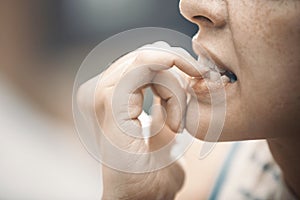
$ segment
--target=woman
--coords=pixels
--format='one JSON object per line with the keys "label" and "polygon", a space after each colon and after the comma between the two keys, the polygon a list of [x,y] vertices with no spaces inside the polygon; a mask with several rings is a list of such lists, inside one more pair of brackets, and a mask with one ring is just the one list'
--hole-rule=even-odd
{"label": "woman", "polygon": [[[238,1],[232,0],[180,0],[180,11],[185,18],[199,26],[199,31],[194,38],[195,52],[200,54],[197,43],[203,47],[220,67],[232,73],[237,80],[226,85],[226,118],[220,141],[229,141],[266,139],[274,159],[282,171],[283,180],[280,187],[282,191],[283,198],[295,198],[300,195],[300,176],[298,172],[300,168],[300,158],[298,154],[300,149],[299,138],[300,101],[299,97],[300,85],[298,80],[300,73],[300,1],[294,0],[282,0],[278,1],[266,0],[242,0]],[[172,165],[156,172],[138,175],[119,172],[108,167],[103,167],[104,186],[104,194],[103,199],[170,199],[174,198],[183,184],[184,174],[181,167],[177,162]],[[121,73],[116,69],[123,63],[131,60],[125,71],[129,72],[135,69],[136,65],[155,63],[170,67],[174,64],[188,75],[194,76],[193,71],[176,56],[153,51],[139,53],[130,53],[113,64],[102,76],[106,81],[95,93],[97,119],[103,127],[103,131],[118,145],[138,151],[144,148],[142,144],[119,134],[115,122],[112,118],[112,111],[107,102],[111,101],[111,95],[115,89],[116,83],[122,78]],[[199,116],[193,104],[187,104],[186,123],[185,128],[199,139],[204,139],[205,134],[208,127],[209,111]],[[180,126],[180,118],[175,119],[168,117],[166,125],[156,137],[151,138],[150,145],[154,149],[158,148],[171,138],[178,130]],[[84,113],[87,108],[95,108],[91,105],[87,105],[86,94],[93,81],[89,81],[82,86],[78,94],[80,104]],[[137,120],[137,116],[140,114],[142,97],[129,112],[132,120]],[[155,88],[157,96],[165,103],[171,98],[168,92],[159,88]],[[210,104],[200,92],[197,98],[197,105],[203,108]],[[159,123],[160,113],[158,110],[153,117],[153,126]],[[255,191],[244,191],[246,199],[251,198]],[[184,166],[183,169],[189,177],[189,167]],[[257,175],[254,171],[245,171],[244,174]],[[187,165],[192,166],[197,161],[190,161]],[[199,170],[197,174],[206,174],[206,172]],[[198,194],[202,199],[208,196]],[[189,197],[181,196],[180,198],[184,199]],[[136,85],[132,80],[132,86]]]}

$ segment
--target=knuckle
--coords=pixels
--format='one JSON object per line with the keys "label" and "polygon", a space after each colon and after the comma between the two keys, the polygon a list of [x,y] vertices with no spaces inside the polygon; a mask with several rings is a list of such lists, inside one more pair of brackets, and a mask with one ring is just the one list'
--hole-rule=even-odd
{"label": "knuckle", "polygon": [[147,61],[146,59],[148,58],[149,54],[150,53],[144,50],[141,50],[137,52],[137,55],[136,55],[133,63],[138,64],[143,63]]}
{"label": "knuckle", "polygon": [[156,59],[152,59],[155,58],[155,52],[151,50],[141,50],[139,51],[138,51],[134,61],[135,64],[141,64],[151,62],[152,62]]}

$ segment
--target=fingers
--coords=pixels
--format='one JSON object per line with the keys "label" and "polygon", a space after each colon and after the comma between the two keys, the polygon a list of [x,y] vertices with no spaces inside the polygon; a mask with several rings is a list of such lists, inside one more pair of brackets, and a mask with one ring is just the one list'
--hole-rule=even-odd
{"label": "fingers", "polygon": [[171,68],[175,66],[183,72],[188,75],[192,77],[201,77],[205,74],[209,72],[209,69],[199,65],[199,64],[188,52],[181,48],[168,46],[168,44],[163,42],[159,42],[152,45],[148,45],[126,55],[114,62],[111,66],[105,73],[105,77],[107,77],[109,82],[113,83],[118,80],[127,72],[133,70],[138,67],[142,67],[146,70],[154,71],[165,70]]}
{"label": "fingers", "polygon": [[183,120],[185,113],[187,101],[186,92],[176,77],[169,71],[160,71],[162,72],[158,72],[153,81],[152,90],[153,88],[154,93],[161,98],[161,103],[164,108],[165,108],[166,112],[166,124],[170,129],[176,133],[177,132],[178,132],[182,125]]}
{"label": "fingers", "polygon": [[[174,88],[181,88],[174,77],[169,75],[165,75],[165,73],[157,73],[166,70],[167,70],[175,66],[187,74],[191,76],[197,77],[201,76],[201,73],[206,73],[206,69],[202,69],[200,72],[191,61],[193,59],[186,59],[188,54],[179,52],[177,47],[175,52],[171,52],[170,50],[166,51],[154,49],[155,50],[147,49],[141,49],[135,52],[135,56],[132,55],[134,54],[126,55],[131,60],[126,68],[115,67],[118,69],[110,73],[110,82],[119,78],[119,81],[114,81],[115,93],[116,97],[113,98],[118,100],[113,102],[112,109],[120,121],[135,119],[140,112],[133,112],[129,111],[129,113],[134,113],[136,115],[128,114],[128,100],[132,94],[140,88],[148,84],[153,83],[155,77],[155,81],[161,81],[165,79],[166,83],[168,82],[167,88],[175,90],[170,93],[166,88],[157,87],[157,90],[162,91],[158,93],[158,95],[163,94],[164,104],[169,113],[167,114],[170,116],[174,116],[175,120],[168,118],[167,120],[168,126],[169,124],[172,130],[178,130],[183,114],[184,107],[182,102],[186,101],[186,97],[184,93]],[[113,73],[122,74],[121,78],[113,76]],[[171,93],[178,94],[177,100]],[[179,106],[175,106],[178,100]],[[118,62],[114,63],[118,65]],[[158,76],[157,74],[162,74]]]}
{"label": "fingers", "polygon": [[[169,49],[141,49],[126,55],[114,62],[111,67],[101,74],[101,76],[87,82],[80,90],[78,99],[86,110],[96,111],[97,117],[100,123],[107,122],[116,123],[121,131],[135,137],[142,137],[140,124],[137,117],[142,113],[143,97],[142,88],[150,84],[157,83],[153,88],[156,94],[161,97],[162,103],[167,113],[166,125],[173,131],[176,132],[180,129],[183,116],[185,115],[186,99],[185,91],[178,81],[176,77],[166,70],[175,66],[182,71],[190,76],[199,77],[201,73],[206,73],[205,69],[197,69],[193,60],[189,54],[184,52],[177,48],[173,52],[171,48]],[[113,118],[113,120],[107,120],[108,117]]]}
{"label": "fingers", "polygon": [[181,71],[193,77],[199,77],[201,78],[204,74],[209,72],[209,68],[203,65],[200,65],[199,62],[194,59],[185,49],[178,47],[172,47],[167,43],[162,41],[158,41],[150,45],[146,45],[138,49],[139,50],[143,50],[154,51],[157,53],[162,53],[160,52],[168,53],[174,56],[173,59],[172,64],[177,66]]}
{"label": "fingers", "polygon": [[149,149],[150,151],[154,151],[158,150],[162,148],[168,144],[173,140],[175,136],[174,131],[171,130],[169,126],[165,124],[166,118],[166,113],[164,107],[162,107],[161,102],[161,98],[155,95],[154,98],[154,103],[151,110],[151,115],[152,121],[151,125],[150,130],[152,137],[149,138],[148,143]]}
{"label": "fingers", "polygon": [[137,51],[138,55],[135,60],[134,65],[134,66],[149,65],[155,65],[151,67],[149,67],[150,70],[154,70],[155,71],[168,69],[174,66],[175,66],[188,75],[194,77],[201,77],[201,75],[206,73],[210,70],[208,69],[203,67],[199,67],[197,62],[186,52],[178,50],[178,48],[166,49],[149,48],[145,49],[141,48],[143,49],[141,49]]}
{"label": "fingers", "polygon": [[159,168],[160,165],[164,165],[169,163],[170,152],[171,148],[169,147],[162,152],[147,154],[149,149],[145,142],[145,138],[142,134],[143,129],[138,118],[142,112],[143,102],[143,88],[152,85],[155,94],[160,97],[160,102],[166,112],[166,118],[165,123],[160,130],[163,135],[158,135],[150,138],[151,142],[156,141],[155,138],[166,142],[173,141],[174,135],[180,128],[183,116],[185,115],[186,101],[185,90],[176,77],[168,70],[175,66],[189,76],[199,77],[199,72],[191,61],[176,53],[168,51],[145,49],[130,53],[119,59],[115,62],[105,71],[99,76],[94,78],[81,86],[78,92],[78,102],[80,109],[85,115],[87,119],[94,127],[95,133],[98,137],[97,142],[99,145],[99,154],[103,163],[125,172],[148,171]]}

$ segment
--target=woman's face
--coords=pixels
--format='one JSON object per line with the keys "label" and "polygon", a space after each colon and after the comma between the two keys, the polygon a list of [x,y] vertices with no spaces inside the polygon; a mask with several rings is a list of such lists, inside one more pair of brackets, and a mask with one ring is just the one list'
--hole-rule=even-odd
{"label": "woman's face", "polygon": [[[180,5],[181,13],[189,20],[199,26],[199,31],[194,38],[194,43],[198,43],[220,61],[223,65],[237,76],[236,82],[226,86],[227,102],[226,118],[221,140],[232,140],[262,138],[287,137],[295,136],[300,130],[300,84],[300,0],[181,0]],[[198,137],[203,138],[208,124],[200,121],[200,127],[198,131]],[[187,119],[187,127],[191,126],[191,120]],[[209,117],[204,115],[202,119]],[[197,54],[197,44],[195,50]]]}

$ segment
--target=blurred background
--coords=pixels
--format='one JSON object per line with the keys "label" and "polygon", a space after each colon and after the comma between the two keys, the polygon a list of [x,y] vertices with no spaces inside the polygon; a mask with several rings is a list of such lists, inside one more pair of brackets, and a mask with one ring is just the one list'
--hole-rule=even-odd
{"label": "blurred background", "polygon": [[[151,26],[169,28],[186,34],[192,36],[197,30],[195,26],[187,21],[180,15],[178,5],[180,0],[111,0],[107,1],[101,0],[52,0],[47,1],[29,0],[24,1],[10,0],[2,0],[1,7],[1,49],[9,55],[7,59],[11,59],[15,62],[19,61],[23,65],[15,64],[13,68],[17,68],[22,71],[22,76],[27,75],[31,84],[35,87],[39,87],[44,93],[44,97],[41,101],[57,101],[57,94],[63,87],[51,88],[52,85],[64,85],[72,82],[76,71],[87,54],[91,50],[99,43],[103,40],[113,35],[126,30],[134,28]],[[69,87],[68,90],[62,92],[63,96],[69,91]],[[66,108],[61,108],[60,111],[64,113]],[[14,50],[16,52],[9,52],[8,49]],[[25,66],[25,59],[27,64],[31,66]],[[32,66],[34,62],[37,66]],[[66,80],[66,75],[70,80]],[[70,108],[70,103],[66,107]],[[3,63],[1,68],[5,67]]]}
{"label": "blurred background", "polygon": [[187,21],[180,15],[178,7],[179,0],[47,0],[23,0],[1,0],[0,9],[0,121],[0,199],[99,199],[101,184],[99,165],[88,155],[80,143],[73,126],[71,107],[71,100],[73,82],[77,71],[86,55],[98,44],[105,39],[115,34],[132,28],[153,26],[173,29],[191,36],[197,31],[196,27]]}

